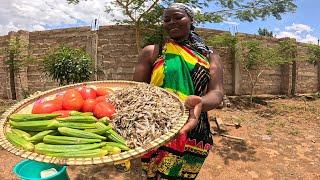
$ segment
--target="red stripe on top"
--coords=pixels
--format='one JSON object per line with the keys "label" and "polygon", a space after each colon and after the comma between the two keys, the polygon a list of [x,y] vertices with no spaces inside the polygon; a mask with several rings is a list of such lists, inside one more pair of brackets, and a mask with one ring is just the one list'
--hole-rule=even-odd
{"label": "red stripe on top", "polygon": [[160,59],[156,62],[155,63],[152,71],[153,71],[160,67],[160,66],[164,64],[164,61],[162,57],[161,59]]}

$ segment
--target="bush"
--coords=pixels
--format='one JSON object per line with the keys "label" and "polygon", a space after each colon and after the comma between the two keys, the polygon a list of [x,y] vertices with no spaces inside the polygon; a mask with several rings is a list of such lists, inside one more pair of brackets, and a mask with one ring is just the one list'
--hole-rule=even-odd
{"label": "bush", "polygon": [[77,83],[89,80],[93,72],[92,61],[90,57],[87,53],[80,49],[76,49],[61,45],[53,52],[47,55],[44,60],[44,68],[45,72],[55,80],[59,82],[59,85],[66,85],[72,83]]}

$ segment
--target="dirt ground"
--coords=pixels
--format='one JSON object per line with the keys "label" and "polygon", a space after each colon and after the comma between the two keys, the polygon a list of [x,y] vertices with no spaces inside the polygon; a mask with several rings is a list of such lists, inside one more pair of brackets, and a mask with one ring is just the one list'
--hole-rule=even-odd
{"label": "dirt ground", "polygon": [[[233,98],[233,107],[215,110],[210,112],[211,116],[214,114],[225,123],[236,123],[242,126],[238,129],[232,126],[225,126],[227,130],[224,134],[244,138],[244,141],[223,137],[219,135],[215,135],[215,145],[208,157],[197,179],[201,180],[222,179],[270,179],[320,179],[320,99],[299,98],[266,100],[262,105],[249,106],[244,99],[238,98]],[[93,166],[89,168],[85,167],[69,167],[68,172],[71,179],[100,179],[99,177],[105,177],[101,179],[135,179],[128,174],[117,175],[110,167],[102,166]],[[22,159],[9,153],[0,147],[0,179],[18,179],[12,172],[13,166]],[[0,115],[11,103],[0,102]],[[216,125],[212,120],[211,124],[213,129],[217,131]],[[103,175],[108,173],[108,177]],[[114,172],[109,175],[108,172]]]}

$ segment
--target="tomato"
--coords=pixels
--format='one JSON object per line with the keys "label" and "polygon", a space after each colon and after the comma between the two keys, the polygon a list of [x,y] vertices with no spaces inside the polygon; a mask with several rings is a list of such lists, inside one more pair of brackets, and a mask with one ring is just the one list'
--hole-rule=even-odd
{"label": "tomato", "polygon": [[112,116],[115,112],[115,108],[111,103],[105,102],[101,102],[97,103],[94,107],[93,112],[95,117],[100,118],[107,116],[107,117],[111,118]]}
{"label": "tomato", "polygon": [[82,106],[84,101],[81,95],[77,90],[73,89],[68,89],[70,90],[67,90],[63,98],[63,102],[62,105],[63,109],[68,110],[77,110],[77,111],[81,110]]}
{"label": "tomato", "polygon": [[81,91],[85,86],[86,85],[81,85],[83,86],[80,86],[76,88],[75,89],[79,92],[81,93]]}
{"label": "tomato", "polygon": [[108,102],[107,97],[105,96],[100,96],[96,98],[95,101],[98,102]]}
{"label": "tomato", "polygon": [[82,108],[82,112],[92,112],[94,107],[97,103],[95,99],[88,99],[84,101]]}
{"label": "tomato", "polygon": [[62,110],[58,111],[51,112],[54,114],[60,114],[60,116],[58,116],[59,118],[68,117],[70,112],[72,111],[70,110]]}
{"label": "tomato", "polygon": [[113,93],[113,90],[112,90],[108,88],[97,87],[99,88],[96,89],[97,96],[108,96]]}
{"label": "tomato", "polygon": [[83,87],[81,91],[81,96],[82,94],[83,99],[95,99],[97,96],[96,92],[93,88],[87,87]]}
{"label": "tomato", "polygon": [[35,103],[33,107],[32,112],[34,114],[40,114],[51,113],[55,111],[61,110],[62,108],[62,102],[58,100],[48,100],[50,101],[46,101],[41,103]]}

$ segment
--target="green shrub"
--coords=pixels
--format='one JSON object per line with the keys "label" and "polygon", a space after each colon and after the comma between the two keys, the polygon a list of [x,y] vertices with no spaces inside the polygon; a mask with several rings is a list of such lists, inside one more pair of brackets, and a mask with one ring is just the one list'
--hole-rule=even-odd
{"label": "green shrub", "polygon": [[44,68],[45,72],[55,80],[59,82],[59,85],[64,85],[72,83],[77,83],[89,80],[93,72],[93,68],[92,61],[90,57],[87,53],[80,49],[76,49],[61,45],[57,49],[46,56],[44,60]]}

